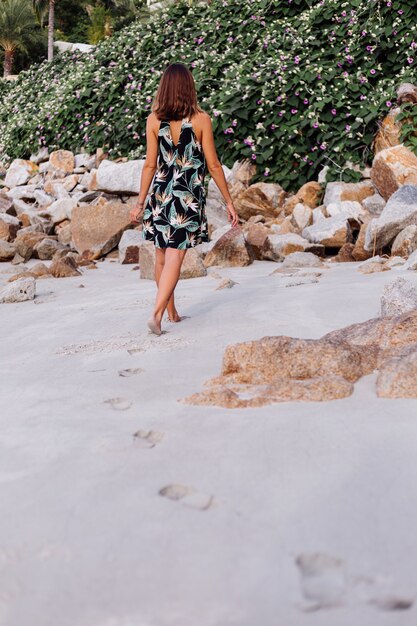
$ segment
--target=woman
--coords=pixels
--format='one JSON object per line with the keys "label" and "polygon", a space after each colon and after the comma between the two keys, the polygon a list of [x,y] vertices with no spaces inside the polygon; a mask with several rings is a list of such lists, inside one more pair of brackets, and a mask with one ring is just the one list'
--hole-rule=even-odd
{"label": "woman", "polygon": [[[142,237],[155,243],[155,278],[158,288],[153,315],[148,321],[148,327],[154,333],[160,336],[162,318],[166,308],[170,321],[178,323],[182,319],[175,307],[174,292],[187,249],[200,243],[210,241],[205,206],[204,178],[207,168],[225,199],[228,218],[233,228],[238,225],[238,219],[221,165],[216,152],[210,116],[198,106],[193,76],[186,66],[180,63],[173,63],[163,72],[146,126],[147,153],[142,172],[140,189],[137,202],[130,214],[132,221],[137,221],[143,209]],[[149,200],[145,202],[152,179],[153,184]]]}

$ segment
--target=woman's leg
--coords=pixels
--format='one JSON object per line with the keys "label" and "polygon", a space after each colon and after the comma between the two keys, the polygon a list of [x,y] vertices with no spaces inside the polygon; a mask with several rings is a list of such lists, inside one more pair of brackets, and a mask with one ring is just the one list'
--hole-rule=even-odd
{"label": "woman's leg", "polygon": [[[158,287],[159,285],[159,281],[165,262],[165,248],[155,247],[155,280]],[[175,321],[179,321],[180,317],[176,309],[174,299],[174,293],[172,293],[167,305],[166,309],[169,316],[170,320]]]}
{"label": "woman's leg", "polygon": [[186,251],[187,250],[179,250],[175,248],[166,248],[165,255],[164,264],[159,276],[158,285],[158,291],[155,305],[153,318],[159,329],[164,311],[167,307],[168,303],[173,296],[176,285],[179,279],[181,267]]}

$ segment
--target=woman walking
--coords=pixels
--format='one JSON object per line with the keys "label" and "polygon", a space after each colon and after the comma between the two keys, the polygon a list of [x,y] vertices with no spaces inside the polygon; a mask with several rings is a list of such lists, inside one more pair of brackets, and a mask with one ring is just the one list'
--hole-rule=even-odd
{"label": "woman walking", "polygon": [[[238,225],[238,218],[215,147],[211,119],[198,105],[193,76],[186,66],[180,63],[173,63],[163,72],[146,126],[147,153],[142,172],[140,189],[137,202],[130,214],[132,221],[137,221],[142,211],[142,237],[155,243],[155,278],[158,288],[153,315],[148,321],[148,327],[154,333],[160,336],[162,318],[166,309],[169,321],[178,322],[182,319],[175,307],[174,292],[187,249],[200,243],[210,241],[205,205],[206,201],[204,185],[206,170],[211,174],[226,202],[226,208],[232,228]],[[153,180],[152,189],[145,206],[146,196]]]}

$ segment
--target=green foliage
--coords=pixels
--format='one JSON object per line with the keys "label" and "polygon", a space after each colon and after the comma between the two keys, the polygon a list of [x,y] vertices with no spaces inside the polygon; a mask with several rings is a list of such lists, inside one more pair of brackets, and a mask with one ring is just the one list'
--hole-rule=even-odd
{"label": "green foliage", "polygon": [[192,69],[202,106],[212,117],[219,157],[230,167],[236,159],[251,158],[257,165],[257,178],[278,182],[289,190],[315,178],[324,165],[330,165],[330,174],[336,179],[351,179],[357,175],[351,168],[369,163],[371,143],[379,121],[394,103],[396,89],[401,82],[414,79],[416,27],[413,16],[414,0],[296,0],[290,1],[255,0],[236,3],[229,0],[213,0],[210,5],[182,0],[145,23],[135,22],[102,42],[90,54],[66,53],[49,64],[43,63],[21,74],[1,98],[0,117],[0,158],[27,156],[40,145],[93,151],[98,145],[107,148],[112,156],[144,157],[146,119],[162,72],[170,62],[181,61]]}

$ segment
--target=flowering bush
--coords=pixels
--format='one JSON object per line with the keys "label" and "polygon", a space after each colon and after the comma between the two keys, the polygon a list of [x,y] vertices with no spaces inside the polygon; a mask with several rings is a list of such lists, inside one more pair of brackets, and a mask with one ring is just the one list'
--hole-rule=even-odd
{"label": "flowering bush", "polygon": [[289,190],[315,178],[323,165],[330,165],[333,176],[344,178],[350,174],[345,162],[362,165],[370,160],[370,146],[379,120],[393,104],[398,84],[413,77],[417,60],[417,37],[414,16],[414,0],[289,0],[248,0],[238,3],[231,0],[213,0],[210,5],[189,6],[188,2],[178,2],[146,24],[134,23],[100,44],[89,54],[65,52],[49,64],[45,62],[21,73],[18,80],[0,88],[0,157],[4,160],[28,155],[40,146],[92,151],[99,146],[108,150],[111,156],[141,157],[145,151],[145,123],[160,76],[169,62],[181,61],[193,70],[201,105],[212,117],[219,156],[229,166],[237,159],[249,157],[257,164],[257,180],[277,181]]}

